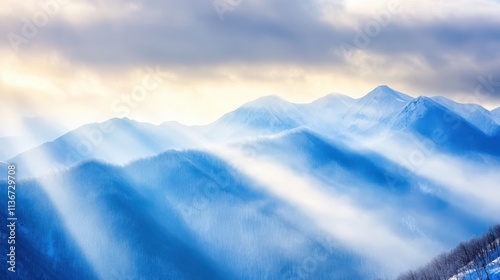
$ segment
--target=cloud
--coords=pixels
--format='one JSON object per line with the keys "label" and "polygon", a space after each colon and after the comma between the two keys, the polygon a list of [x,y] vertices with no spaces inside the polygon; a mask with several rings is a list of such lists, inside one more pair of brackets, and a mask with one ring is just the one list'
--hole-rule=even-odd
{"label": "cloud", "polygon": [[[107,15],[116,14],[117,0],[103,7],[90,3],[94,10],[104,10],[80,25],[69,24],[62,16],[49,19],[49,23],[42,29],[43,34],[34,39],[34,43],[25,45],[27,49],[40,48],[56,49],[72,60],[90,64],[119,65],[162,63],[167,64],[220,64],[237,61],[248,63],[287,63],[320,64],[345,63],[345,58],[334,52],[342,43],[352,44],[359,28],[365,33],[370,24],[381,25],[381,31],[375,36],[371,36],[369,44],[361,48],[371,53],[384,55],[388,59],[394,56],[414,55],[423,57],[432,69],[451,64],[447,56],[468,56],[475,62],[497,60],[499,56],[496,50],[500,41],[498,37],[498,21],[494,18],[483,18],[481,14],[460,18],[446,18],[440,21],[432,20],[414,19],[410,22],[408,17],[403,17],[408,9],[412,9],[396,2],[401,11],[390,16],[387,26],[380,22],[381,15],[391,8],[382,6],[363,14],[355,13],[338,5],[328,10],[331,16],[350,17],[355,22],[354,26],[333,20],[328,22],[323,1],[276,0],[272,1],[244,1],[227,14],[224,21],[220,21],[211,1],[189,0],[182,3],[171,1],[148,1],[140,4],[122,1],[121,6],[135,6],[137,10],[117,19]],[[4,32],[20,30],[11,24],[5,24]],[[66,6],[61,6],[61,15],[65,10]]]}
{"label": "cloud", "polygon": [[431,256],[437,252],[434,246],[422,239],[406,237],[393,228],[384,217],[379,216],[373,209],[364,209],[353,201],[352,197],[337,192],[332,188],[305,174],[300,174],[279,163],[266,160],[258,156],[249,156],[235,149],[227,147],[220,148],[216,147],[210,147],[210,151],[230,163],[240,172],[255,181],[263,190],[297,209],[312,221],[320,229],[351,249],[358,254],[371,259],[376,262],[380,262],[380,272],[392,275],[409,268],[407,264],[422,264]]}
{"label": "cloud", "polygon": [[433,143],[410,135],[398,134],[398,139],[382,137],[362,142],[370,149],[376,151],[395,162],[402,165],[413,173],[438,184],[443,191],[439,195],[442,199],[471,214],[497,223],[499,218],[496,214],[500,209],[497,199],[500,195],[500,191],[497,186],[500,179],[497,171],[500,163],[497,159],[479,155],[475,157],[455,156],[436,151]]}
{"label": "cloud", "polygon": [[[296,98],[298,89],[304,91],[302,100],[309,100],[332,91],[358,96],[379,84],[388,84],[401,91],[416,95],[446,95],[458,99],[473,95],[480,83],[480,77],[491,77],[496,81],[500,81],[500,56],[496,50],[500,48],[499,21],[494,15],[500,11],[500,4],[494,1],[482,0],[472,4],[463,0],[450,5],[447,1],[423,1],[416,3],[393,1],[374,1],[368,4],[353,0],[346,1],[316,0],[312,1],[258,0],[237,2],[220,18],[213,4],[223,0],[208,1],[190,0],[180,2],[171,0],[127,1],[59,1],[60,6],[51,13],[46,12],[45,5],[57,0],[51,0],[34,6],[11,1],[0,22],[0,48],[19,57],[42,56],[53,53],[68,64],[64,73],[81,73],[79,81],[54,74],[53,66],[36,78],[44,83],[33,83],[38,89],[29,89],[19,84],[9,90],[29,95],[33,91],[49,91],[53,94],[87,91],[87,94],[118,95],[127,90],[123,80],[131,78],[130,73],[145,67],[158,65],[177,76],[185,85],[180,92],[176,86],[161,89],[164,95],[183,94],[189,92],[191,104],[200,93],[217,96],[217,91],[229,91],[225,88],[228,80],[236,81],[253,94],[240,94],[246,101],[259,95],[279,94],[292,99]],[[293,86],[278,80],[272,73],[289,72],[291,68],[302,73]],[[477,101],[492,108],[500,105],[500,87],[496,85],[489,95]],[[29,24],[36,25],[36,31],[27,38],[23,33]],[[13,51],[10,33],[18,35],[16,43],[18,53]],[[48,15],[42,26],[36,24],[44,12]],[[358,41],[363,35],[369,42],[360,45]],[[2,89],[16,80],[9,78],[9,82],[2,82]],[[200,117],[213,120],[215,113]],[[222,89],[205,84],[208,79],[212,85],[219,84]],[[107,79],[99,81],[95,77],[102,77],[104,72]],[[345,45],[353,47],[346,54]],[[22,61],[16,61],[11,64],[17,67]],[[274,84],[269,87],[269,80],[274,80]],[[211,102],[210,107],[220,106]]]}
{"label": "cloud", "polygon": [[[33,39],[33,44],[21,45],[27,49],[38,48],[56,48],[72,60],[93,64],[105,64],[120,65],[161,63],[170,64],[215,64],[233,61],[254,61],[258,62],[283,61],[322,61],[332,45],[331,41],[338,41],[332,27],[316,19],[320,9],[313,4],[295,0],[291,1],[280,0],[271,2],[253,1],[244,2],[226,17],[226,21],[220,21],[211,1],[189,0],[182,3],[175,1],[149,1],[138,11],[121,20],[116,21],[105,17],[83,25],[72,25],[60,17],[54,17],[43,29],[44,34]],[[12,29],[13,25],[5,25]]]}

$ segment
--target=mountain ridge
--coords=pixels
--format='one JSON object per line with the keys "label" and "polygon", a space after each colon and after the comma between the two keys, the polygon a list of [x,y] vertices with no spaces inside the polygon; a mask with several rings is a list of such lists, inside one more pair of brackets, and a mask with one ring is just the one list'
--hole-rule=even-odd
{"label": "mountain ridge", "polygon": [[500,128],[499,124],[495,120],[495,115],[483,107],[477,104],[467,104],[459,103],[450,99],[440,96],[435,97],[430,98],[449,109],[453,111],[460,116],[465,119],[488,135],[493,135],[498,132]]}
{"label": "mountain ridge", "polygon": [[[414,110],[405,109],[407,105],[416,100],[421,100],[425,97],[413,98],[384,85],[377,87],[361,98],[354,99],[344,95],[330,94],[317,99],[311,103],[299,104],[289,102],[278,96],[262,97],[241,106],[235,110],[226,114],[214,122],[204,126],[186,126],[177,122],[165,122],[158,125],[136,121],[126,118],[115,118],[102,122],[83,125],[51,141],[41,144],[8,160],[21,163],[29,163],[30,169],[37,170],[33,175],[37,175],[51,169],[62,169],[90,158],[96,158],[113,163],[121,164],[170,149],[180,149],[194,147],[212,142],[234,141],[258,135],[269,135],[300,127],[308,127],[325,135],[337,137],[341,135],[358,134],[363,135],[376,134],[381,130],[404,126],[404,120],[410,118],[409,114],[416,114]],[[435,102],[444,113],[446,108],[463,121],[468,131],[474,131],[474,127],[485,133],[485,126],[477,126],[481,123],[489,123],[490,130],[486,130],[488,136],[495,140],[500,132],[493,119],[494,113],[485,114],[485,109],[478,105],[474,105],[475,110],[481,113],[482,118],[473,118],[472,122],[452,109],[467,106],[444,98],[431,98],[425,103]],[[482,139],[488,139],[481,133],[473,132]],[[423,135],[430,138],[429,131]],[[31,159],[41,159],[39,163]],[[489,143],[494,140],[483,140]],[[443,106],[439,101],[449,107]]]}
{"label": "mountain ridge", "polygon": [[[64,276],[81,270],[85,278],[117,279],[145,277],[155,279],[281,279],[364,279],[393,276],[445,249],[450,248],[465,237],[480,232],[495,219],[499,161],[498,134],[488,135],[472,122],[483,123],[482,118],[474,118],[470,121],[458,111],[464,108],[449,101],[422,96],[414,98],[381,85],[357,100],[341,95],[328,95],[306,104],[295,104],[278,97],[264,97],[240,107],[207,126],[185,126],[176,122],[165,122],[158,125],[120,118],[85,125],[9,160],[17,166],[20,191],[17,195],[22,208],[19,212],[24,221],[22,233],[26,247],[20,248],[23,255],[39,256],[33,266],[28,268],[29,276],[39,278],[35,266],[62,269],[67,266]],[[315,261],[315,270],[303,265],[306,261]],[[435,131],[439,131],[443,141],[435,142]],[[40,272],[48,278],[52,271],[47,269]],[[0,163],[0,170],[5,173],[7,166]],[[81,260],[71,265],[67,258]],[[58,225],[50,232],[51,222]]]}

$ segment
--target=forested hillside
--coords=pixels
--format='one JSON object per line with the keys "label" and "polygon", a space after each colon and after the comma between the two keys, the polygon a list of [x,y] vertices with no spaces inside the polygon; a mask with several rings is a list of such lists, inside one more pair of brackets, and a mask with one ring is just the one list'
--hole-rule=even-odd
{"label": "forested hillside", "polygon": [[500,279],[500,224],[497,224],[481,236],[459,244],[457,247],[450,251],[439,255],[426,265],[416,270],[409,271],[399,276],[397,280],[418,280],[423,279],[442,280],[480,279],[493,280]]}

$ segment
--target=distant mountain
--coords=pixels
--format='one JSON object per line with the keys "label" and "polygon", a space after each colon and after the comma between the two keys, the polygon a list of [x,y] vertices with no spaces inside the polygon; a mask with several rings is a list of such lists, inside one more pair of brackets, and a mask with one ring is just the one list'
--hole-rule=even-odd
{"label": "distant mountain", "polygon": [[215,122],[202,129],[214,139],[220,139],[222,140],[230,138],[234,139],[262,134],[271,134],[300,126],[304,124],[303,113],[297,104],[293,104],[276,96],[267,96],[248,103],[240,107],[234,111],[226,114]]}
{"label": "distant mountain", "polygon": [[355,99],[339,94],[330,94],[308,104],[296,104],[288,102],[277,96],[269,96],[260,98],[244,105],[232,112],[228,113],[212,124],[203,128],[207,135],[211,135],[211,139],[226,140],[235,140],[258,135],[268,135],[304,126],[327,133],[331,133],[340,128],[341,118],[352,105]]}
{"label": "distant mountain", "polygon": [[491,112],[497,123],[498,124],[500,125],[500,107],[498,108],[497,108],[491,111]]}
{"label": "distant mountain", "polygon": [[309,107],[326,110],[337,111],[339,115],[343,111],[344,111],[354,103],[355,99],[342,94],[336,93],[331,94],[327,95],[316,100],[309,104]]}
{"label": "distant mountain", "polygon": [[342,117],[353,104],[356,100],[341,94],[330,94],[321,98],[320,98],[309,104],[301,104],[299,108],[303,115],[303,118],[306,124],[304,125],[310,128],[323,133],[330,134],[335,132],[343,128]]}
{"label": "distant mountain", "polygon": [[453,111],[447,108],[430,98],[426,97],[419,97],[408,103],[395,119],[394,129],[403,129],[411,133],[416,133],[432,141],[443,150],[454,153],[463,154],[471,151],[476,152],[494,155],[496,156],[500,155],[500,134],[498,132],[491,136],[487,135],[477,127]]}
{"label": "distant mountain", "polygon": [[[403,232],[408,229],[400,228],[399,219],[401,213],[418,213],[421,218],[414,218],[413,227],[418,227],[421,233],[425,232],[427,238],[434,240],[440,244],[446,244],[451,245],[487,226],[489,222],[479,218],[463,207],[457,207],[446,188],[428,179],[418,176],[398,163],[394,162],[375,152],[355,149],[345,143],[353,140],[337,138],[332,139],[307,129],[299,128],[274,136],[243,143],[240,149],[248,151],[252,151],[251,156],[263,156],[266,160],[288,166],[299,174],[307,174],[320,180],[340,194],[355,198],[368,211],[375,209],[381,209],[389,206],[395,212],[387,213],[386,224],[393,226]],[[451,236],[443,228],[454,228],[457,235]],[[424,217],[433,216],[433,225],[428,224]],[[398,221],[394,225],[390,221]]]}
{"label": "distant mountain", "polygon": [[357,132],[363,132],[372,131],[374,128],[386,123],[391,122],[395,115],[414,98],[396,91],[384,85],[376,88],[363,97],[354,101],[354,102],[341,119],[348,131]]}
{"label": "distant mountain", "polygon": [[[33,181],[25,181],[19,191],[19,204],[24,206],[18,210],[19,219],[23,221],[20,232],[24,232],[18,252],[24,265],[22,273],[28,278],[49,279],[54,271],[62,270],[55,279],[77,274],[83,279],[124,279],[128,278],[169,279],[286,279],[303,275],[316,279],[347,279],[369,277],[357,266],[363,263],[363,258],[355,255],[338,243],[326,241],[321,233],[304,226],[302,218],[289,219],[295,210],[254,187],[253,183],[219,159],[201,152],[181,152],[172,151],[141,160],[122,168],[96,162],[87,162],[68,171]],[[302,262],[310,256],[318,263],[314,270],[303,269]],[[34,262],[28,262],[30,256],[38,256]],[[99,215],[88,215],[93,212]]]}
{"label": "distant mountain", "polygon": [[236,110],[225,115],[214,123],[204,129],[216,137],[228,139],[242,138],[255,135],[270,134],[304,126],[328,134],[343,134],[347,132],[365,132],[383,122],[387,122],[410,101],[411,97],[385,86],[379,86],[364,97],[359,99],[355,99],[339,94],[328,95],[308,104],[294,104],[286,101],[276,96],[263,97],[242,106]]}
{"label": "distant mountain", "polygon": [[487,110],[481,106],[476,104],[461,104],[444,97],[439,96],[430,98],[448,109],[452,111],[475,126],[488,135],[493,135],[497,133],[500,129],[499,124],[495,121],[495,117],[493,113]]}
{"label": "distant mountain", "polygon": [[[169,279],[225,279],[223,275],[209,259],[199,252],[183,224],[174,212],[151,212],[151,207],[144,207],[146,201],[141,193],[134,189],[119,168],[93,162],[89,162],[67,172],[40,180],[23,182],[23,188],[18,189],[18,203],[26,206],[18,208],[17,214],[20,220],[18,253],[22,267],[21,272],[28,279],[66,279],[77,276],[81,279],[124,279],[128,278]],[[31,256],[39,256],[32,263]],[[88,215],[93,212],[97,214]],[[4,253],[2,259],[6,258]]]}
{"label": "distant mountain", "polygon": [[[169,149],[178,149],[202,146],[216,142],[236,141],[261,135],[269,135],[301,127],[306,127],[330,137],[354,135],[365,137],[376,135],[388,129],[403,130],[431,139],[433,130],[440,128],[449,140],[443,147],[445,151],[458,150],[462,149],[497,155],[500,149],[497,145],[493,145],[499,138],[500,131],[492,119],[495,115],[495,111],[489,112],[478,105],[464,105],[439,97],[428,99],[424,97],[416,99],[385,86],[379,86],[362,98],[355,99],[339,94],[328,95],[308,104],[294,104],[275,96],[263,97],[244,105],[232,112],[226,114],[214,123],[204,126],[190,127],[174,122],[167,122],[157,126],[126,119],[113,119],[101,124],[89,124],[76,129],[55,140],[41,145],[8,160],[26,164],[25,176],[38,175],[68,167],[86,160],[97,159],[118,164],[123,164],[134,159],[150,156]],[[450,129],[450,123],[455,120],[462,122],[461,127]],[[111,134],[105,131],[108,126],[115,129]],[[16,149],[6,149],[10,154]],[[5,138],[3,142],[14,142]],[[436,122],[437,127],[429,128]],[[445,119],[445,115],[452,120]]]}
{"label": "distant mountain", "polygon": [[184,132],[184,127],[174,123],[167,123],[157,126],[147,123],[142,123],[125,118],[123,119],[112,119],[103,123],[95,123],[82,126],[54,140],[27,151],[9,160],[9,162],[13,162],[25,167],[20,176],[25,177],[40,175],[45,173],[67,168],[90,159],[96,159],[117,164],[124,164],[137,158],[150,156],[169,149],[188,147],[191,142],[200,140],[192,133]]}
{"label": "distant mountain", "polygon": [[[391,277],[416,264],[421,264],[438,252],[453,247],[461,240],[481,232],[495,220],[500,147],[500,133],[492,120],[499,117],[500,110],[488,111],[478,105],[460,104],[444,98],[412,97],[381,85],[362,98],[354,99],[334,93],[307,104],[293,104],[276,96],[264,97],[244,105],[207,126],[187,126],[174,122],[154,125],[123,118],[85,125],[10,158],[7,162],[16,164],[18,185],[19,245],[20,276],[27,279],[69,279],[75,276],[84,279],[368,279]],[[435,144],[431,152],[423,153],[419,145],[430,140]],[[6,175],[7,164],[0,161],[0,171]],[[5,177],[0,177],[0,187],[6,189]],[[17,150],[1,147],[5,155]],[[7,195],[0,197],[0,204],[6,205]],[[4,234],[0,247],[7,251]],[[492,199],[481,203],[485,195]],[[3,139],[12,143],[23,140]],[[7,261],[4,253],[0,261]]]}
{"label": "distant mountain", "polygon": [[11,122],[15,123],[10,125],[16,127],[11,130],[0,132],[1,137],[0,138],[0,160],[6,160],[20,153],[49,141],[53,140],[67,132],[68,132],[68,128],[65,127],[54,121],[39,117],[22,117],[18,118],[12,118]]}

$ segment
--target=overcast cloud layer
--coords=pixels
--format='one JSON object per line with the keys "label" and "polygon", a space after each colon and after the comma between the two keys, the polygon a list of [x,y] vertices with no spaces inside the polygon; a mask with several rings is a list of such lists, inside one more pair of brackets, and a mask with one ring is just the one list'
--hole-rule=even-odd
{"label": "overcast cloud layer", "polygon": [[82,120],[81,115],[91,115],[98,119],[119,115],[116,109],[117,98],[131,93],[148,73],[147,67],[160,69],[161,78],[157,86],[148,90],[148,95],[135,104],[129,104],[129,117],[156,121],[174,119],[189,123],[206,123],[244,102],[263,95],[276,94],[296,102],[306,102],[331,92],[340,92],[357,97],[381,83],[412,95],[445,95],[458,101],[480,103],[490,109],[500,106],[500,2],[491,0],[469,1],[399,1],[373,1],[367,5],[361,1],[295,0],[209,0],[93,1],[42,0],[31,4],[8,0],[0,4],[0,92],[4,106],[14,106],[35,114],[50,112],[56,116],[65,116],[74,123]]}

